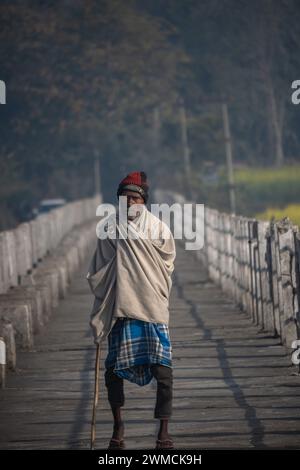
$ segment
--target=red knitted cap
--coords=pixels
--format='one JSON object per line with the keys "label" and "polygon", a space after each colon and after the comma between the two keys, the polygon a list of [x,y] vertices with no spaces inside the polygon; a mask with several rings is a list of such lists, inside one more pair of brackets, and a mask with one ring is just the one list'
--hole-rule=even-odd
{"label": "red knitted cap", "polygon": [[149,186],[147,180],[147,176],[145,172],[141,171],[142,172],[133,172],[127,175],[120,183],[118,188],[117,197],[121,194],[123,190],[128,189],[138,192],[144,199],[145,203],[146,201],[147,203]]}

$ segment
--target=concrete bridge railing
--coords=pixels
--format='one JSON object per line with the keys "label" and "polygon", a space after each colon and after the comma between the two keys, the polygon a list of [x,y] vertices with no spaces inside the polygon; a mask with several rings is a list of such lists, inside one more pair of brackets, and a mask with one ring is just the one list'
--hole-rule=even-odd
{"label": "concrete bridge railing", "polygon": [[34,339],[34,334],[42,330],[49,320],[53,309],[57,306],[59,298],[64,297],[73,275],[84,258],[95,237],[96,208],[101,203],[101,195],[69,203],[46,214],[42,214],[30,222],[20,224],[16,229],[0,232],[0,358],[2,385],[4,384],[6,365],[13,370],[16,366],[16,352],[18,348],[29,349],[33,347]]}
{"label": "concrete bridge railing", "polygon": [[[300,338],[300,315],[299,311],[300,299],[300,239],[299,228],[293,224],[286,218],[276,223],[267,222],[220,212],[205,206],[204,215],[204,248],[195,253],[206,266],[210,278],[216,283],[234,300],[237,305],[250,314],[255,324],[281,338],[283,344],[290,348],[294,348],[293,343]],[[179,203],[189,203],[181,195],[167,191],[160,191],[156,202]]]}
{"label": "concrete bridge railing", "polygon": [[276,223],[271,223],[223,213],[207,208],[205,212],[205,247],[206,263],[210,277],[221,286],[223,290],[229,294],[242,309],[250,313],[254,323],[280,337],[282,341],[287,347],[291,348],[294,341],[299,338],[300,327],[299,306],[300,293],[299,280],[300,242],[298,227],[292,225],[288,218]]}

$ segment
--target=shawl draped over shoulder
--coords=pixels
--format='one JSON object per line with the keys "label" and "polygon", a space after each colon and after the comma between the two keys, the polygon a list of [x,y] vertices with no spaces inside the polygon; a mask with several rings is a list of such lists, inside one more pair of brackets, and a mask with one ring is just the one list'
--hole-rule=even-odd
{"label": "shawl draped over shoulder", "polygon": [[168,226],[151,212],[143,205],[139,216],[132,221],[121,223],[118,214],[99,222],[106,231],[109,227],[115,230],[116,237],[100,239],[98,237],[96,249],[90,263],[86,278],[95,297],[93,307],[90,316],[90,322],[96,343],[103,341],[109,334],[117,319],[123,317],[138,319],[149,322],[169,324],[169,298],[172,285],[171,275],[174,269],[174,262],[176,255],[174,238]]}

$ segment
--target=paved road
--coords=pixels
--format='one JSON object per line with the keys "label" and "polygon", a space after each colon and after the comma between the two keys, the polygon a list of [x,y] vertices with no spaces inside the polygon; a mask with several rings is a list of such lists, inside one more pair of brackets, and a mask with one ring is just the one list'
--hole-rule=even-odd
{"label": "paved road", "polygon": [[[170,428],[177,448],[300,448],[300,377],[292,375],[291,363],[279,341],[262,332],[225,297],[223,293],[209,282],[203,269],[192,252],[186,252],[178,244],[175,274],[170,305],[171,309],[170,331],[173,347],[174,373],[174,412]],[[67,297],[61,301],[44,333],[36,337],[35,351],[18,353],[18,372],[9,376],[6,390],[0,392],[0,449],[88,449],[89,445],[95,350],[88,326],[88,316],[92,303],[92,297],[85,279],[88,261],[73,281]],[[143,387],[125,382],[126,401],[124,413],[127,448],[154,448],[157,424],[153,417],[155,398],[155,382]],[[97,448],[106,448],[111,432],[112,422],[103,379],[103,361],[106,351],[103,351],[101,364],[100,399],[97,424]]]}

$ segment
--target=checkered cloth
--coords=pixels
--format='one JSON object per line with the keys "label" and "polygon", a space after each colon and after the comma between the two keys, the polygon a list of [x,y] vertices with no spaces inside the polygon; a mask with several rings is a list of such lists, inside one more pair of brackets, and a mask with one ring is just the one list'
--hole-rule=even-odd
{"label": "checkered cloth", "polygon": [[153,378],[150,367],[151,364],[158,363],[172,368],[172,349],[170,340],[168,327],[166,324],[152,323],[129,318],[118,318],[108,337],[108,354],[105,361],[105,368],[114,367],[114,373],[123,378],[142,386],[148,384]]}

